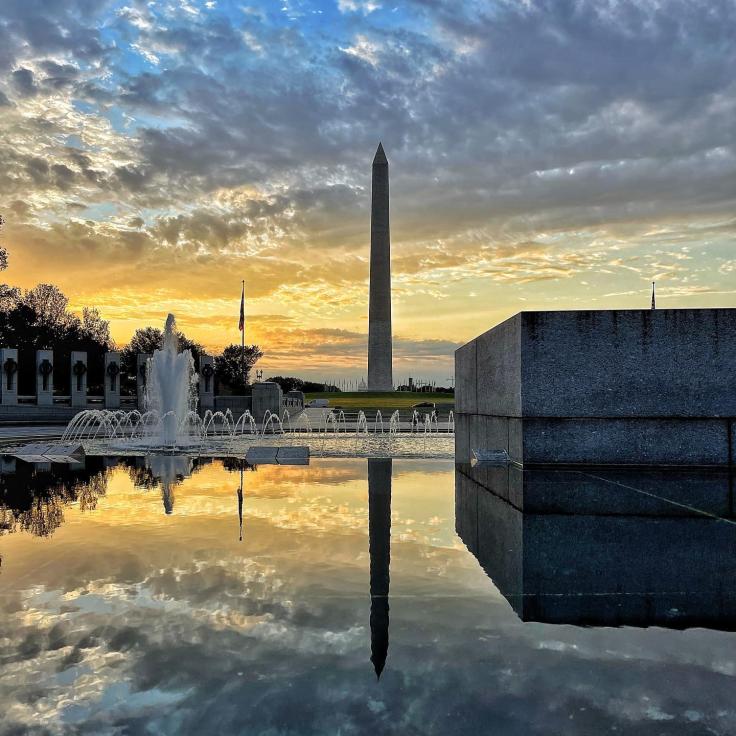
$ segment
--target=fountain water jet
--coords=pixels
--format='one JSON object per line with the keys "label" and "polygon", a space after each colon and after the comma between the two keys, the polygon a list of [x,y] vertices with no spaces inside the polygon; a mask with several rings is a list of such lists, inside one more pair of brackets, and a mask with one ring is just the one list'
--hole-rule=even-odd
{"label": "fountain water jet", "polygon": [[161,446],[176,447],[179,430],[190,411],[196,411],[197,399],[195,388],[197,378],[194,368],[194,362],[190,349],[179,352],[175,316],[169,313],[166,320],[162,348],[155,351],[147,366],[147,375],[146,390],[144,399],[146,411],[156,411],[162,420],[159,429]]}

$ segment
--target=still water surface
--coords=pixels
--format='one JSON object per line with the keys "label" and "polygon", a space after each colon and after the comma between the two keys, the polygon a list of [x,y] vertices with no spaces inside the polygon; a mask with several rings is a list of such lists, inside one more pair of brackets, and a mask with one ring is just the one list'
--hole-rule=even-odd
{"label": "still water surface", "polygon": [[[317,459],[308,466],[266,466],[244,470],[232,463],[87,459],[85,468],[43,470],[19,463],[5,466],[0,507],[0,733],[5,734],[567,734],[727,734],[736,732],[736,635],[719,629],[733,628],[731,580],[715,580],[706,567],[713,554],[699,555],[703,585],[690,568],[681,576],[667,545],[686,539],[689,554],[710,537],[729,570],[736,530],[724,514],[699,514],[702,524],[693,532],[692,513],[668,499],[624,509],[634,526],[597,527],[597,519],[569,528],[570,508],[524,512],[458,473],[450,460]],[[623,626],[574,625],[613,609]],[[625,567],[644,561],[630,576],[599,550],[607,539]],[[594,569],[569,562],[585,553]],[[628,534],[635,549],[625,554],[621,536]],[[656,595],[646,593],[664,579]]]}

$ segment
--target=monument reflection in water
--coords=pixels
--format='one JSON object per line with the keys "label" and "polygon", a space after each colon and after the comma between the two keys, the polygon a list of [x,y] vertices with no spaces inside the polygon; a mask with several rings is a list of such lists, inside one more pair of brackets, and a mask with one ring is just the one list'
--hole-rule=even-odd
{"label": "monument reflection in water", "polygon": [[724,470],[528,470],[462,465],[456,467],[456,531],[522,621],[600,626],[658,626],[674,628],[704,627],[723,630],[736,630],[736,522],[733,503],[733,475]]}
{"label": "monument reflection in water", "polygon": [[368,465],[370,583],[371,608],[370,613],[371,647],[371,659],[378,679],[386,664],[389,642],[389,603],[390,565],[391,505],[392,477],[392,458],[368,458]]}

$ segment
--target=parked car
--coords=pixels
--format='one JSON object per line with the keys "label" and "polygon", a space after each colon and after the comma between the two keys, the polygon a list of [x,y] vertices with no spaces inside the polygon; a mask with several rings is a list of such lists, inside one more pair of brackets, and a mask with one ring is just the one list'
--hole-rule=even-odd
{"label": "parked car", "polygon": [[329,406],[329,399],[314,399],[309,402],[307,406],[311,408],[324,408]]}
{"label": "parked car", "polygon": [[428,402],[421,402],[416,404],[412,406],[413,409],[424,408],[428,408],[435,409],[435,404],[434,402],[430,402],[426,401]]}

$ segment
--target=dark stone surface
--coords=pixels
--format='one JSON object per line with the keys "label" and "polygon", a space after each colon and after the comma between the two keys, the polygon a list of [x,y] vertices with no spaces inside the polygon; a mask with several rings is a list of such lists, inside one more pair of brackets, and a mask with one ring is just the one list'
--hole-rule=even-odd
{"label": "dark stone surface", "polygon": [[563,463],[644,465],[726,465],[733,461],[729,456],[729,422],[722,419],[697,419],[685,420],[676,418],[578,419],[547,419],[529,418],[523,420],[523,463],[530,464]]}
{"label": "dark stone surface", "polygon": [[515,418],[457,414],[456,419],[456,435],[455,456],[457,462],[469,462],[473,449],[506,450],[512,461],[528,466],[554,464],[670,465],[685,465],[724,466],[734,462],[733,421],[722,419],[609,418],[605,419]]}
{"label": "dark stone surface", "polygon": [[[696,471],[648,471],[640,473],[599,469],[594,473],[544,472],[509,469],[509,475],[522,474],[524,511],[519,509],[476,481],[476,468],[460,467],[456,473],[456,530],[501,593],[523,620],[586,625],[615,625],[684,627],[699,626],[736,630],[736,537],[728,473]],[[693,503],[686,508],[677,501],[680,496]]]}
{"label": "dark stone surface", "polygon": [[[736,415],[736,309],[665,309],[661,310],[634,310],[535,312],[521,313],[522,325],[521,354],[522,412],[524,416],[625,416],[632,417],[653,416],[718,417]],[[501,324],[496,346],[500,349],[507,349]]]}
{"label": "dark stone surface", "polygon": [[725,518],[734,518],[734,474],[727,469],[687,468],[617,468],[588,466],[582,469],[535,468],[525,469],[513,464],[503,467],[490,467],[482,465],[457,464],[458,475],[464,474],[476,485],[524,512],[546,514],[629,515],[658,516],[697,516],[709,514]]}
{"label": "dark stone surface", "polygon": [[471,414],[476,414],[478,409],[477,401],[476,340],[467,343],[456,351],[455,356],[455,407],[456,413],[461,412]]}
{"label": "dark stone surface", "polygon": [[478,413],[514,416],[522,416],[522,400],[521,367],[522,313],[504,322],[493,329],[476,338],[476,398]]}
{"label": "dark stone surface", "polygon": [[[734,463],[734,419],[736,415],[736,309],[689,309],[681,310],[627,310],[539,312],[522,312],[456,350],[457,460],[468,461],[471,449],[506,450],[514,461],[522,463],[574,463],[718,465]],[[472,422],[462,416],[476,416]]]}

